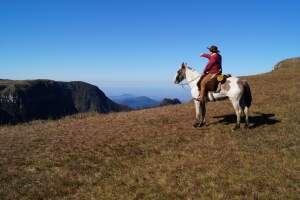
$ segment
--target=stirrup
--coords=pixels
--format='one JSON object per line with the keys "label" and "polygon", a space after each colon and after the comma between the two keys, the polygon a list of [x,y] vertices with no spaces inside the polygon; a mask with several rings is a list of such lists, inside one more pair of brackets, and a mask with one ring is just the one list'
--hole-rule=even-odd
{"label": "stirrup", "polygon": [[201,100],[205,101],[205,97],[203,97],[199,95],[196,99],[198,101],[203,101]]}

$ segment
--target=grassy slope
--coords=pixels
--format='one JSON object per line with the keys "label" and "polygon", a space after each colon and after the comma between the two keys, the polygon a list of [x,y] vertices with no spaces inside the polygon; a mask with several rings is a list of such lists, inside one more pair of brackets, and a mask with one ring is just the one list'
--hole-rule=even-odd
{"label": "grassy slope", "polygon": [[199,129],[193,129],[194,110],[192,104],[174,106],[123,113],[116,113],[107,115],[89,114],[77,115],[56,121],[40,121],[14,126],[0,126],[0,199],[148,199],[258,199],[298,199],[300,192],[299,136],[300,132],[300,83],[299,79],[300,67],[293,63],[281,67],[274,72],[247,78],[252,87],[254,100],[251,112],[253,127],[249,130],[242,129],[236,132],[230,132],[234,122],[233,110],[228,101],[209,103],[208,110],[209,126]]}

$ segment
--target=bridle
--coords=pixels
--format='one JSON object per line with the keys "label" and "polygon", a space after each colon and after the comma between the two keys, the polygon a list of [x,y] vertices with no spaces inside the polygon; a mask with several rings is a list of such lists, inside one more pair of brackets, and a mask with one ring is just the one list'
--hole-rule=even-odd
{"label": "bridle", "polygon": [[179,83],[179,85],[184,86],[184,85],[188,85],[192,82],[201,77],[201,74],[197,76],[193,79],[185,83]]}
{"label": "bridle", "polygon": [[[202,76],[202,74],[197,75],[195,78],[191,79],[193,80],[188,81],[185,83],[177,83],[183,88],[181,89],[187,90],[189,89],[185,88],[186,85],[190,85],[189,84]],[[193,100],[200,101],[196,98],[193,98]]]}

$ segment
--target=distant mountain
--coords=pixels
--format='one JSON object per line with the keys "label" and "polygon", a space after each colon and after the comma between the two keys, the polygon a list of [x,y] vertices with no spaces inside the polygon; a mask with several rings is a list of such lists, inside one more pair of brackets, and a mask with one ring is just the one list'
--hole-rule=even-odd
{"label": "distant mountain", "polygon": [[172,99],[168,98],[164,98],[160,103],[159,106],[163,106],[172,105],[181,104],[181,101],[180,100],[176,98]]}
{"label": "distant mountain", "polygon": [[113,100],[114,101],[120,104],[125,105],[133,109],[141,109],[155,107],[159,105],[159,101],[157,101],[148,97],[144,96],[139,96],[137,97],[133,95],[127,94],[123,95],[117,96],[114,97],[111,97]]}
{"label": "distant mountain", "polygon": [[130,94],[121,94],[123,95],[115,96],[109,96],[109,98],[115,101],[123,101],[121,100],[136,98],[137,96]]}
{"label": "distant mountain", "polygon": [[116,112],[130,109],[128,107],[117,104],[110,99],[96,86],[83,82],[76,81],[74,82],[60,82],[49,80],[28,80],[22,81],[4,80],[0,80],[0,123],[13,123],[27,121],[35,119],[41,119],[56,118],[80,112],[94,112],[107,113],[112,111]]}

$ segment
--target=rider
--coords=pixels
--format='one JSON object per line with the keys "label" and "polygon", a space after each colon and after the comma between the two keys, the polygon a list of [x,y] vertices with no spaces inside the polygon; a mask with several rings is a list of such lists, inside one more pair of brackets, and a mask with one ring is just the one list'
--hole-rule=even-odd
{"label": "rider", "polygon": [[200,55],[200,57],[204,57],[209,59],[209,62],[208,62],[198,83],[199,95],[198,100],[201,100],[199,101],[204,102],[207,91],[206,90],[207,83],[215,76],[222,73],[222,57],[219,53],[218,47],[214,45],[211,46],[207,48],[210,52],[209,54],[203,53],[205,54]]}

